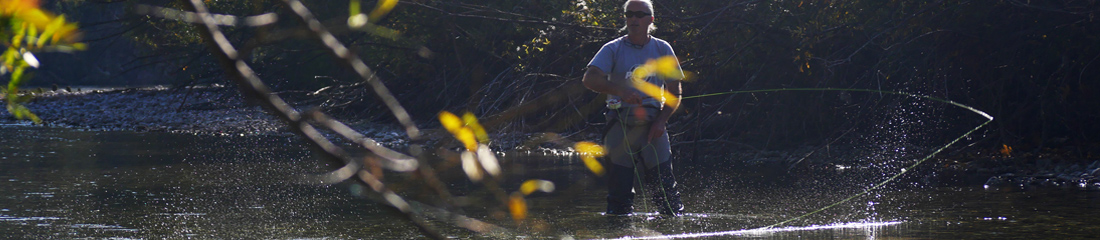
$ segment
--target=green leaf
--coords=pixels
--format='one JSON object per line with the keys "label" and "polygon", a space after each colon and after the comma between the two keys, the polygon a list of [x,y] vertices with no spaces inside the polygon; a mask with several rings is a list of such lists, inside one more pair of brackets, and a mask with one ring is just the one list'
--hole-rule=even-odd
{"label": "green leaf", "polygon": [[78,50],[82,51],[87,49],[87,45],[84,43],[74,43],[70,45],[61,46],[64,47],[71,47],[71,49]]}
{"label": "green leaf", "polygon": [[36,47],[40,47],[44,46],[47,42],[47,40],[51,39],[53,34],[59,29],[65,25],[65,19],[64,14],[56,18],[51,22],[47,26],[41,35],[36,43]]}
{"label": "green leaf", "polygon": [[27,76],[24,76],[25,70],[27,66],[25,62],[19,61],[16,65],[12,72],[11,79],[8,85],[9,89],[9,93],[14,92],[12,91],[17,91],[19,86],[27,79]]}
{"label": "green leaf", "polygon": [[17,49],[13,47],[9,47],[3,54],[2,57],[4,61],[3,63],[5,67],[11,68],[15,68],[14,67],[16,61],[16,57],[18,53]]}
{"label": "green leaf", "polygon": [[22,46],[22,42],[26,37],[26,27],[28,24],[17,21],[12,21],[13,28],[17,29],[16,30],[15,34],[12,39],[12,43],[10,47],[14,47],[17,48]]}
{"label": "green leaf", "polygon": [[36,115],[23,105],[16,103],[8,102],[7,107],[8,111],[15,117],[21,120],[30,118],[28,119],[32,120],[36,124],[41,124],[42,120]]}
{"label": "green leaf", "polygon": [[349,6],[349,16],[355,16],[361,13],[361,1],[359,0],[351,0]]}
{"label": "green leaf", "polygon": [[32,44],[36,42],[37,42],[38,30],[34,25],[30,24],[25,25],[28,30],[27,34],[26,35],[26,40],[27,44]]}

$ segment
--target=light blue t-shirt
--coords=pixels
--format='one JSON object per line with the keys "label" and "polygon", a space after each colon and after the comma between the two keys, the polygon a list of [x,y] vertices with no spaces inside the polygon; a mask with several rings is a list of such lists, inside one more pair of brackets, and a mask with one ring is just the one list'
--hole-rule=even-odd
{"label": "light blue t-shirt", "polygon": [[[590,67],[597,67],[609,75],[619,73],[627,76],[631,76],[634,69],[645,64],[649,59],[656,59],[665,56],[675,56],[673,49],[666,41],[652,36],[646,44],[641,46],[630,43],[626,36],[623,36],[607,43],[598,51],[588,65]],[[655,99],[650,96],[639,93],[643,98],[642,105],[660,108],[663,103],[660,99]],[[655,76],[651,76],[645,80],[664,89],[665,87],[665,80],[678,80],[684,78],[681,76],[677,79],[665,79]],[[621,106],[628,107],[638,107],[635,105],[623,102]],[[677,59],[676,71],[681,73],[679,64]],[[616,99],[621,97],[612,95],[611,98]]]}

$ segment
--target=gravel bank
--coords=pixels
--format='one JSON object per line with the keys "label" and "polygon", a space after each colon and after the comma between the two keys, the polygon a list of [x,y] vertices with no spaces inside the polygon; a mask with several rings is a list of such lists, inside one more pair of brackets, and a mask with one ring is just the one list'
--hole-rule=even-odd
{"label": "gravel bank", "polygon": [[[107,89],[91,90],[73,88],[53,90],[47,89],[37,94],[32,102],[25,104],[29,109],[41,118],[45,125],[81,128],[95,130],[169,131],[217,134],[221,133],[232,134],[239,133],[262,134],[279,131],[282,126],[278,120],[258,107],[245,105],[234,89],[222,87],[204,87],[184,89],[169,89],[165,87],[147,87],[142,88]],[[5,110],[0,115],[0,122],[9,123],[30,122],[25,120],[18,120]]]}

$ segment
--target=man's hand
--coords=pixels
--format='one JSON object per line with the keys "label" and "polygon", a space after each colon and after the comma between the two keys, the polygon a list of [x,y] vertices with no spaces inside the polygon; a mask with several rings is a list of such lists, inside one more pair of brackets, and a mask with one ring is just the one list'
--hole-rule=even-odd
{"label": "man's hand", "polygon": [[640,94],[636,91],[629,89],[620,89],[620,94],[618,95],[623,101],[624,102],[637,105],[641,105],[642,103],[642,98]]}
{"label": "man's hand", "polygon": [[640,93],[632,88],[632,83],[626,77],[626,73],[617,73],[609,75],[609,82],[613,85],[615,89],[615,93],[611,94],[618,96],[626,103],[638,105],[642,104],[642,97]]}

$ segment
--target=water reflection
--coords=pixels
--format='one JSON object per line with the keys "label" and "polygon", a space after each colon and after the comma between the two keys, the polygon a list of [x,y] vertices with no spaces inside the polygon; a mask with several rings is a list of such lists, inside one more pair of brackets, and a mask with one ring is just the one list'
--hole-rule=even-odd
{"label": "water reflection", "polygon": [[[298,185],[293,177],[327,170],[291,136],[201,136],[165,133],[91,132],[28,126],[0,127],[0,142],[0,234],[25,239],[76,238],[162,239],[167,238],[366,238],[420,239],[421,233],[376,204],[353,194],[358,186],[346,183],[330,186]],[[519,224],[511,219],[482,184],[469,182],[458,168],[440,173],[452,191],[465,205],[446,211],[504,229],[491,235],[480,235],[440,222],[434,222],[446,235],[458,238],[558,238],[564,236],[575,239],[748,238],[758,239],[819,238],[884,238],[953,239],[1088,237],[1100,231],[1100,193],[1076,191],[994,191],[972,188],[894,187],[877,191],[831,209],[775,228],[760,228],[812,211],[862,191],[876,180],[855,169],[792,170],[782,165],[750,164],[734,159],[715,165],[687,160],[677,172],[683,185],[683,200],[688,203],[688,214],[673,219],[646,212],[624,217],[604,216],[604,180],[591,174],[575,156],[556,157],[511,153],[500,159],[504,173],[500,187],[514,192],[525,179],[541,179],[553,182],[557,189],[550,193],[535,192],[527,198],[530,220]],[[422,186],[395,184],[393,189],[410,195],[410,199],[429,202],[431,196],[415,194]],[[655,208],[639,201],[638,211],[655,213]]]}

